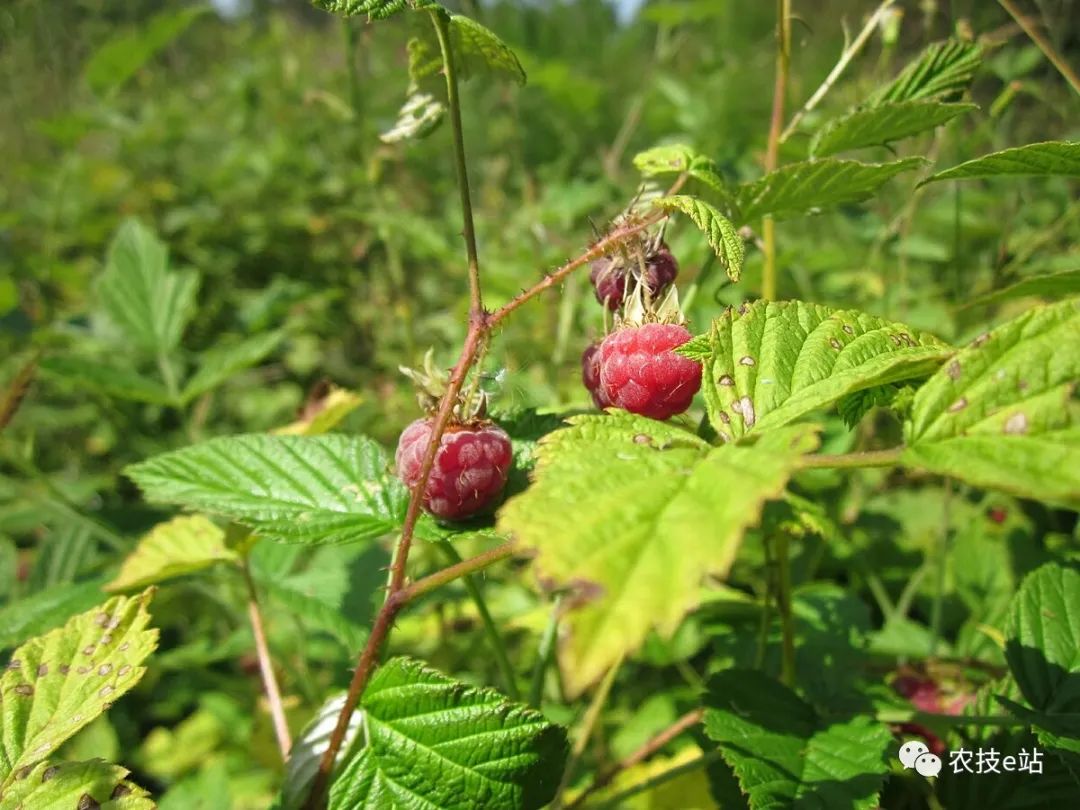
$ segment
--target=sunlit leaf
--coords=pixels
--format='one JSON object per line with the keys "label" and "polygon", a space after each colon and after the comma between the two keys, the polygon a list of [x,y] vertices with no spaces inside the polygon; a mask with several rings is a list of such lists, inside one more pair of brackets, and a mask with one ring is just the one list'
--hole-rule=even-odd
{"label": "sunlit leaf", "polygon": [[409,494],[402,483],[388,473],[389,460],[384,450],[375,442],[364,437],[329,435],[315,437],[251,434],[216,439],[161,455],[127,468],[127,472],[151,501],[170,503],[225,516],[254,529],[260,535],[290,542],[313,543],[356,542],[375,539],[400,528]]}
{"label": "sunlit leaf", "polygon": [[980,46],[973,42],[951,39],[929,45],[918,57],[908,64],[891,83],[877,91],[869,100],[871,105],[920,99],[938,99],[958,96],[969,86],[981,63],[982,56]]}
{"label": "sunlit leaf", "polygon": [[926,162],[922,157],[910,157],[889,163],[871,164],[832,158],[789,164],[778,169],[753,182],[740,187],[738,195],[739,208],[743,221],[751,221],[767,214],[781,219],[867,199],[887,182],[898,174],[918,168]]}
{"label": "sunlit leaf", "polygon": [[0,680],[0,793],[6,792],[24,768],[38,764],[136,684],[145,670],[141,665],[157,644],[157,630],[146,629],[150,618],[146,608],[152,593],[148,591],[137,597],[117,597],[70,620],[67,624],[17,648]]}
{"label": "sunlit leaf", "polygon": [[1080,142],[1052,141],[1021,146],[989,154],[963,163],[935,174],[923,181],[923,184],[952,179],[985,178],[999,176],[1055,176],[1080,177]]}
{"label": "sunlit leaf", "polygon": [[745,253],[745,247],[742,239],[732,222],[713,206],[699,199],[683,195],[661,197],[654,201],[655,205],[666,210],[677,210],[686,214],[705,235],[708,242],[727,271],[729,277],[734,283],[740,279]]}
{"label": "sunlit leaf", "polygon": [[1057,304],[1033,308],[1021,316],[977,338],[940,369],[915,395],[911,418],[905,427],[907,446],[903,458],[906,464],[982,486],[1000,488],[1022,496],[1074,507],[1080,503],[1080,400],[1076,397],[1080,370],[1080,299],[1071,299]]}
{"label": "sunlit leaf", "polygon": [[218,562],[233,562],[237,556],[225,545],[225,532],[205,517],[200,515],[178,517],[154,527],[139,543],[131,554],[124,560],[120,572],[105,588],[110,591],[132,590],[202,570]]}
{"label": "sunlit leaf", "polygon": [[526,74],[514,52],[492,31],[469,17],[455,14],[450,17],[450,31],[454,52],[464,77],[483,71],[507,75],[520,85],[526,84]]}
{"label": "sunlit leaf", "polygon": [[714,448],[685,430],[621,412],[574,417],[570,426],[541,440],[534,485],[508,502],[500,513],[499,528],[514,535],[523,547],[537,549],[535,564],[542,584],[573,589],[562,627],[560,658],[566,691],[577,696],[621,657],[638,649],[652,629],[669,638],[685,614],[697,604],[701,579],[708,574],[725,575],[735,558],[745,529],[757,523],[764,501],[780,496],[799,457],[817,446],[813,428],[801,427],[772,431],[751,446],[726,445]]}
{"label": "sunlit leaf", "polygon": [[816,133],[810,144],[810,153],[816,157],[822,157],[849,150],[873,146],[879,146],[932,129],[976,108],[973,104],[950,103],[916,100],[889,103],[859,109],[828,122]]}
{"label": "sunlit leaf", "polygon": [[58,763],[42,762],[23,772],[5,788],[3,793],[4,807],[21,808],[28,810],[76,810],[83,808],[98,810],[153,810],[156,806],[145,790],[127,780],[128,769],[96,759],[87,761]]}
{"label": "sunlit leaf", "polygon": [[792,422],[817,409],[827,407],[855,391],[931,374],[954,350],[931,335],[854,310],[843,311],[798,301],[782,302],[757,301],[729,311],[714,322],[711,332],[694,339],[678,351],[703,363],[702,390],[713,427],[728,440],[752,432],[764,432]]}
{"label": "sunlit leaf", "polygon": [[361,699],[363,742],[336,775],[330,791],[330,810],[383,810],[394,807],[430,810],[539,810],[553,798],[561,776],[567,749],[565,732],[536,711],[510,702],[494,690],[468,686],[410,659],[395,658],[377,669]]}

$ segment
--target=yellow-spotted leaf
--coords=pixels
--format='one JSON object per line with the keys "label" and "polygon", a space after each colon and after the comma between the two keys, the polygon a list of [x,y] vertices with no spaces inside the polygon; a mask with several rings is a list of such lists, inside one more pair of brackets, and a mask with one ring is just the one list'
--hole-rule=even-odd
{"label": "yellow-spotted leaf", "polygon": [[139,543],[134,551],[125,560],[117,577],[105,587],[107,591],[133,590],[198,571],[220,562],[233,562],[237,556],[226,544],[224,531],[203,515],[178,517],[154,527]]}

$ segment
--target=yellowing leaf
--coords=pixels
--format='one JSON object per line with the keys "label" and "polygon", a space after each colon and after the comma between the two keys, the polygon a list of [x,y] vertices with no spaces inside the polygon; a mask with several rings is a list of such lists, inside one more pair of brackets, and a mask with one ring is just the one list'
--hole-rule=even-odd
{"label": "yellowing leaf", "polygon": [[141,664],[157,645],[157,631],[146,627],[150,618],[146,607],[153,593],[149,589],[136,597],[117,597],[68,621],[63,627],[29,641],[15,651],[0,680],[0,794],[6,792],[24,768],[35,766],[134,686],[145,672]]}
{"label": "yellowing leaf", "polygon": [[332,385],[325,395],[307,404],[298,420],[271,431],[276,435],[304,435],[311,436],[324,434],[332,430],[351,413],[363,403],[363,397],[355,392]]}
{"label": "yellowing leaf", "polygon": [[117,577],[105,587],[109,592],[136,589],[201,570],[219,562],[230,562],[236,559],[235,553],[226,546],[224,531],[201,514],[178,517],[154,527],[139,543],[134,551],[125,560]]}
{"label": "yellowing leaf", "polygon": [[623,413],[575,417],[569,428],[552,433],[540,443],[536,483],[504,506],[498,527],[539,552],[535,563],[543,583],[571,589],[559,654],[566,690],[577,696],[621,657],[638,649],[652,628],[669,637],[687,612],[698,604],[700,580],[707,574],[725,575],[734,560],[745,529],[757,522],[764,501],[780,496],[799,457],[816,446],[815,429],[801,426],[772,431],[750,446],[732,444],[714,448],[680,428]]}

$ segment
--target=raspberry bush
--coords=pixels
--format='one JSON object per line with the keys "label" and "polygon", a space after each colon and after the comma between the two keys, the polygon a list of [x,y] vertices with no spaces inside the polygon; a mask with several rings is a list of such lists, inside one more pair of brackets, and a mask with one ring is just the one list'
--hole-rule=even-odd
{"label": "raspberry bush", "polygon": [[[427,0],[315,0],[316,9],[257,3],[227,24],[202,7],[168,3],[125,10],[123,32],[84,53],[99,32],[92,3],[46,17],[23,1],[1,14],[5,34],[32,22],[26,41],[5,38],[0,63],[20,79],[1,128],[33,122],[13,140],[0,244],[0,413],[0,807],[436,810],[1074,807],[1080,799],[1080,573],[1080,297],[1074,266],[1080,147],[1070,136],[1075,39],[1012,6],[827,2],[807,27],[799,5],[653,2],[620,27],[601,3],[465,4],[469,15]],[[1039,759],[1042,768],[973,773],[949,764],[960,749]],[[941,774],[925,778],[897,758],[910,741],[943,758]],[[34,97],[50,114],[21,114]]]}

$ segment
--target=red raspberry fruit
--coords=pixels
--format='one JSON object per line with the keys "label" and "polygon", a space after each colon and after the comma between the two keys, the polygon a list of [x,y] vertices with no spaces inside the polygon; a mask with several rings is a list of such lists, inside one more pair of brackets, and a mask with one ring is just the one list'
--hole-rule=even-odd
{"label": "red raspberry fruit", "polygon": [[600,381],[600,368],[599,343],[593,343],[587,347],[583,353],[581,360],[583,384],[590,393],[594,403],[600,410],[612,405],[603,394]]}
{"label": "red raspberry fruit", "polygon": [[701,384],[701,365],[671,351],[691,339],[691,333],[682,325],[653,323],[637,327],[628,327],[610,334],[600,345],[601,391],[611,404],[631,412],[660,420],[666,419],[687,409]]}
{"label": "red raspberry fruit", "polygon": [[[489,510],[498,500],[505,486],[512,461],[512,448],[510,439],[506,432],[493,423],[450,425],[441,438],[423,500],[424,508],[434,516],[447,520],[462,520]],[[419,481],[423,459],[432,433],[433,418],[423,418],[413,422],[401,434],[396,453],[397,474],[410,489]]]}
{"label": "red raspberry fruit", "polygon": [[[637,268],[632,267],[628,268],[621,257],[603,257],[591,263],[590,280],[594,286],[597,300],[613,311],[619,310],[630,285],[631,290],[637,275]],[[677,262],[665,243],[661,243],[656,251],[645,258],[644,283],[651,297],[655,298],[661,291],[674,281],[678,273]]]}

